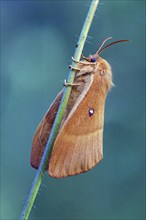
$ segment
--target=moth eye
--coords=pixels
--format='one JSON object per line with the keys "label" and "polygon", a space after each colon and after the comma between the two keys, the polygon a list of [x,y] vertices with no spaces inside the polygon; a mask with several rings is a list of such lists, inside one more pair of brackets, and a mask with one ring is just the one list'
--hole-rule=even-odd
{"label": "moth eye", "polygon": [[96,62],[98,60],[94,57],[92,57],[91,60],[91,62]]}
{"label": "moth eye", "polygon": [[90,118],[94,113],[94,109],[93,108],[89,109],[89,113],[88,111]]}

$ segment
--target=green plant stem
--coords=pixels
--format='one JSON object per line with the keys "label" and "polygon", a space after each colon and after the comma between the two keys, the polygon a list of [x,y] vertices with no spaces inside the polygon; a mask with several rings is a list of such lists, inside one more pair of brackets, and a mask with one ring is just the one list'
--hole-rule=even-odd
{"label": "green plant stem", "polygon": [[[54,124],[49,138],[42,158],[40,164],[39,168],[36,173],[29,195],[26,201],[20,217],[21,220],[27,220],[38,192],[40,186],[42,181],[46,166],[50,157],[54,142],[58,133],[60,126],[69,97],[71,91],[71,87],[66,87],[64,90],[63,96],[60,105]],[[99,0],[92,0],[87,16],[80,35],[75,52],[74,57],[77,60],[79,60],[81,56],[82,51],[87,37],[89,29],[91,25]],[[75,71],[70,71],[69,73],[68,80],[66,80],[70,83],[73,83],[75,75]],[[75,67],[76,65],[73,61],[72,65]]]}

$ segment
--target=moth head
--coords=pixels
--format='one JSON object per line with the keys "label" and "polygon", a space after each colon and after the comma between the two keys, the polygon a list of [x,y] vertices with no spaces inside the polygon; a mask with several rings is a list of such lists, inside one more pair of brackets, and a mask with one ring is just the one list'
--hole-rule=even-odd
{"label": "moth head", "polygon": [[104,83],[107,90],[109,90],[113,84],[112,79],[112,74],[111,67],[108,62],[99,56],[104,50],[112,45],[123,42],[127,42],[129,40],[119,40],[112,42],[109,44],[105,45],[105,44],[108,40],[112,38],[113,37],[109,37],[107,38],[103,41],[101,45],[97,51],[94,55],[91,55],[88,57],[87,58],[82,55],[82,58],[88,61],[89,62],[97,62],[97,65],[95,69],[95,73],[97,71],[99,75],[103,80],[104,78]]}

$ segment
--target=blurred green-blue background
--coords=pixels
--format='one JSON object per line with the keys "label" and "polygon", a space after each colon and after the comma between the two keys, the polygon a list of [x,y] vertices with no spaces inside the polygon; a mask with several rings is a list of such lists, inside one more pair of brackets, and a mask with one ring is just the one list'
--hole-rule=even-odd
{"label": "blurred green-blue background", "polygon": [[[84,55],[94,54],[105,37],[113,36],[112,40],[129,39],[130,43],[124,43],[108,48],[102,55],[112,66],[114,82],[116,86],[110,92],[107,99],[105,113],[104,146],[104,158],[100,164],[90,171],[84,174],[63,179],[54,179],[45,174],[42,185],[33,208],[30,219],[66,219],[127,220],[145,220],[145,152],[144,148],[145,142],[145,39],[145,1],[123,0],[101,1],[89,33],[89,37],[84,48]],[[71,62],[71,57],[74,53],[76,43],[91,1],[59,1],[1,1],[1,216],[1,220],[18,219],[35,174],[35,170],[30,167],[29,160],[31,148],[32,137],[39,122],[55,97],[62,87],[63,81],[68,75],[68,66]]]}

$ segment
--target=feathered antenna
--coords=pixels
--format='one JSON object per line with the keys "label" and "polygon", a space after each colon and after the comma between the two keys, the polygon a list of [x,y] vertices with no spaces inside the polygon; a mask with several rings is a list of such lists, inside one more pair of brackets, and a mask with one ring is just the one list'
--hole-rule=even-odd
{"label": "feathered antenna", "polygon": [[111,43],[103,47],[103,46],[107,40],[111,39],[113,37],[109,37],[105,39],[101,45],[96,53],[97,55],[98,53],[98,55],[102,53],[103,51],[104,50],[114,44],[120,43],[123,42],[127,42],[130,40],[118,40]]}

